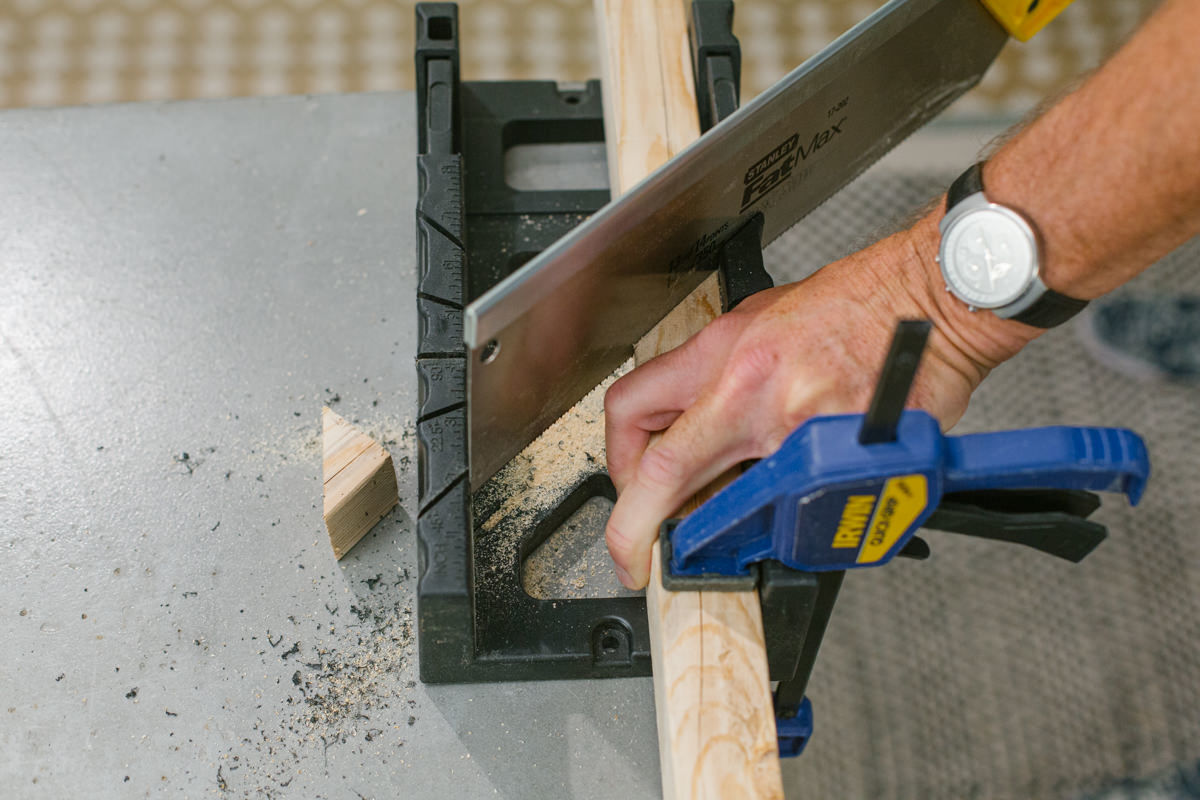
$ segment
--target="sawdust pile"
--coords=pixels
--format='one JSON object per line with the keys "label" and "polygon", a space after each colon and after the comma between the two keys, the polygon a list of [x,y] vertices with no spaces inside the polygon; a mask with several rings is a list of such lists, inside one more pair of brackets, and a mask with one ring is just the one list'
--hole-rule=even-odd
{"label": "sawdust pile", "polygon": [[538,511],[553,507],[582,479],[605,466],[605,450],[603,400],[608,387],[624,372],[623,368],[607,378],[561,417],[511,461],[479,491],[505,498],[496,511],[483,521],[479,528],[486,532],[494,531],[502,521],[532,518]]}
{"label": "sawdust pile", "polygon": [[[216,785],[222,794],[246,797],[285,797],[294,780],[316,756],[327,760],[332,747],[347,748],[356,753],[368,753],[386,763],[390,758],[402,758],[406,737],[417,720],[415,638],[411,593],[403,587],[407,574],[389,576],[379,575],[366,581],[369,590],[345,608],[327,606],[328,619],[320,621],[316,637],[302,636],[313,620],[293,620],[295,639],[285,633],[268,639],[270,649],[262,653],[267,660],[279,659],[290,668],[281,681],[291,688],[274,714],[259,716],[250,732],[219,758]],[[351,638],[341,627],[356,634]]]}
{"label": "sawdust pile", "polygon": [[[412,652],[413,634],[411,607],[374,610],[354,605],[350,609],[367,628],[359,634],[355,647],[343,650],[319,648],[315,661],[305,663],[291,678],[301,698],[301,709],[291,723],[291,729],[305,731],[311,736],[342,739],[359,733],[365,722],[370,722],[367,712],[388,707],[388,695],[405,687],[394,686],[394,676],[399,675],[409,664]],[[372,729],[367,725],[363,735],[370,736]]]}

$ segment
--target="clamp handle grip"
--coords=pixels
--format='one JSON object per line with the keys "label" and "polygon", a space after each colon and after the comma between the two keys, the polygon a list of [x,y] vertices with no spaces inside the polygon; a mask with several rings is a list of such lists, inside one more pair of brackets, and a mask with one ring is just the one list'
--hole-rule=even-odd
{"label": "clamp handle grip", "polygon": [[1027,41],[1071,3],[1073,0],[980,0],[994,17],[1009,33],[1020,41]]}
{"label": "clamp handle grip", "polygon": [[1145,443],[1138,435],[1126,429],[1058,426],[946,437],[944,492],[952,492],[981,489],[1029,488],[1077,489],[1125,493],[1133,506],[1140,500],[1150,473],[1149,459]]}

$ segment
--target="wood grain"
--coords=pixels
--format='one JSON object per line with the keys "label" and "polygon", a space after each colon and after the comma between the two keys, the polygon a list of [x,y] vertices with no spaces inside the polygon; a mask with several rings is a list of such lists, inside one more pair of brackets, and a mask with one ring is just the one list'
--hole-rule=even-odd
{"label": "wood grain", "polygon": [[[783,789],[761,611],[757,592],[671,592],[662,587],[662,565],[658,547],[654,548],[647,595],[664,798],[783,798]],[[706,281],[635,347],[635,364],[674,348],[714,318],[721,307],[719,281],[714,277]],[[687,502],[676,514],[684,516],[738,475],[731,469]]]}
{"label": "wood grain", "polygon": [[614,195],[627,191],[700,135],[688,41],[687,21],[682,3],[674,0],[596,0],[602,73],[604,81],[605,136],[611,187]]}
{"label": "wood grain", "polygon": [[340,560],[398,501],[398,491],[392,459],[382,446],[326,406],[322,412],[323,438],[323,514],[335,557]]}
{"label": "wood grain", "polygon": [[[656,546],[647,594],[664,798],[783,798],[783,791],[760,605],[756,592],[671,592],[662,588],[660,559]],[[683,3],[678,0],[596,0],[600,31],[610,178],[614,194],[626,191],[699,135]],[[721,312],[720,282],[712,275],[635,346],[635,364],[678,347]],[[679,513],[687,514],[736,475],[732,470],[694,497]]]}

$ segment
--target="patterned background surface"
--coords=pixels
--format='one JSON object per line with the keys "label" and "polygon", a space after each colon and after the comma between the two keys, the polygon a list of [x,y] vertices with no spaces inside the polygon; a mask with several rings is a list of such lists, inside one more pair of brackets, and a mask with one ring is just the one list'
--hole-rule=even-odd
{"label": "patterned background surface", "polygon": [[[156,99],[382,90],[412,88],[413,3],[375,0],[0,0],[0,107],[58,105]],[[598,75],[591,0],[462,0],[461,9],[466,77],[473,79],[530,77],[578,80]],[[1098,64],[1155,4],[1154,0],[1078,0],[1062,17],[1026,45],[1011,45],[980,87],[956,106],[957,114],[1019,114],[1081,72]],[[880,4],[871,0],[738,0],[735,25],[744,46],[746,96],[761,90]]]}

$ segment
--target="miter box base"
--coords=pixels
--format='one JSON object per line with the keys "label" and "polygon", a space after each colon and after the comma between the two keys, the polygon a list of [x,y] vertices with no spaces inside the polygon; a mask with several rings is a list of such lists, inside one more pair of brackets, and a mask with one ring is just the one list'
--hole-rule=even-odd
{"label": "miter box base", "polygon": [[[522,587],[522,561],[591,496],[616,497],[610,481],[600,469],[569,488],[554,508],[518,523],[504,520],[485,533],[474,522],[492,515],[485,506],[498,494],[486,484],[472,495],[468,451],[467,349],[463,341],[463,308],[602,207],[611,197],[607,189],[524,190],[508,185],[505,158],[518,145],[591,143],[603,150],[603,111],[599,81],[567,85],[546,81],[473,82],[460,80],[458,8],[455,3],[423,3],[416,5],[416,60],[419,194],[416,208],[419,408],[418,412],[419,674],[428,683],[645,676],[650,674],[649,634],[643,597],[625,597],[544,600],[531,597]],[[694,4],[692,19],[698,102],[706,124],[736,110],[740,55],[730,29],[733,5],[727,0],[701,0]],[[762,267],[759,218],[729,244],[719,256],[728,301],[770,283]],[[502,542],[516,541],[517,559],[499,551]]]}

